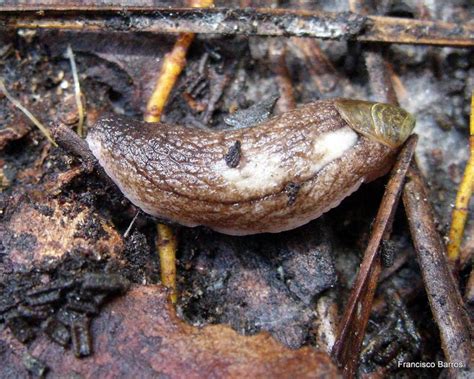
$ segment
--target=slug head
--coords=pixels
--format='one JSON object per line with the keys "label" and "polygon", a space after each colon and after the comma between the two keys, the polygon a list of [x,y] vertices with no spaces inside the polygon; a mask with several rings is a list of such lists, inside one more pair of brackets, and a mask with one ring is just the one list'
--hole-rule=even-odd
{"label": "slug head", "polygon": [[369,102],[365,101],[344,99],[335,100],[335,105],[342,118],[347,122],[349,126],[357,132],[369,138],[377,141],[392,148],[397,148],[403,144],[412,132],[416,121],[412,115],[400,107],[389,104]]}

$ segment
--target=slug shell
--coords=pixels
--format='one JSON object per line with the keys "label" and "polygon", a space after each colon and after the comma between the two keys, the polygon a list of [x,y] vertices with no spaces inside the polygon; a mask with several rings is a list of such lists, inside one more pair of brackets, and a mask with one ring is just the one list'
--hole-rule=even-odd
{"label": "slug shell", "polygon": [[120,116],[105,116],[96,123],[87,137],[88,144],[96,158],[127,198],[148,214],[189,226],[205,225],[217,231],[234,235],[241,235],[289,230],[309,222],[337,205],[363,183],[377,178],[389,170],[399,147],[409,135],[414,126],[414,118],[403,110],[390,105],[349,100],[338,99],[313,102],[249,128],[228,130],[204,130],[174,125],[145,123]]}
{"label": "slug shell", "polygon": [[411,133],[415,124],[415,119],[412,115],[401,108],[393,105],[380,103],[374,103],[365,101],[344,99],[339,99],[334,103],[342,118],[356,131],[365,136],[376,140],[391,147],[396,148],[403,144]]}

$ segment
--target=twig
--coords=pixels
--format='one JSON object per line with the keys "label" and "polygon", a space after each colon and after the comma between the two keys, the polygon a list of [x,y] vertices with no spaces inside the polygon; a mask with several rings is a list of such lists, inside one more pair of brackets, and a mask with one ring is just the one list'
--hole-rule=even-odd
{"label": "twig", "polygon": [[86,142],[76,133],[68,127],[61,122],[57,122],[52,124],[51,131],[59,146],[78,157],[83,161],[86,166],[86,170],[90,172],[95,168],[98,164],[97,160],[90,150]]}
{"label": "twig", "polygon": [[172,228],[165,224],[157,223],[157,246],[160,260],[161,280],[162,284],[170,291],[169,296],[170,299],[173,304],[177,302],[176,271],[176,257],[177,241],[175,233]]}
{"label": "twig", "polygon": [[129,235],[135,222],[137,218],[140,213],[140,210],[137,211],[137,212],[130,223],[123,236],[125,239],[128,238]]}
{"label": "twig", "polygon": [[56,123],[51,126],[51,131],[55,139],[60,147],[78,157],[82,160],[84,172],[91,173],[94,169],[104,183],[115,188],[115,184],[99,164],[97,160],[90,150],[87,144],[79,135],[62,123]]}
{"label": "twig", "polygon": [[387,61],[383,58],[383,46],[376,44],[374,45],[366,46],[366,50],[364,52],[365,64],[370,77],[369,84],[371,91],[371,93],[375,95],[377,101],[398,105],[398,100],[392,83]]}
{"label": "twig", "polygon": [[201,121],[203,125],[208,126],[211,119],[216,109],[216,107],[223,94],[226,87],[229,83],[231,79],[231,70],[236,66],[233,64],[231,64],[229,70],[221,73],[217,70],[212,68],[209,69],[209,96],[204,107],[204,112]]}
{"label": "twig", "polygon": [[[446,260],[446,254],[444,245],[437,231],[433,218],[433,212],[427,198],[427,188],[417,168],[413,167],[406,173],[409,180],[405,186],[403,194],[403,201],[408,217],[409,224],[425,286],[432,312],[439,329],[443,351],[448,362],[461,364],[465,367],[469,366],[471,355],[470,323],[459,292]],[[456,376],[457,368],[451,368],[451,373]]]}
{"label": "twig", "polygon": [[455,267],[459,261],[459,252],[468,213],[469,203],[474,187],[474,95],[471,95],[471,102],[470,129],[469,145],[470,143],[470,154],[464,173],[463,178],[459,186],[454,209],[453,209],[451,226],[449,234],[449,241],[447,247],[448,256],[450,261],[455,263]]}
{"label": "twig", "polygon": [[[186,54],[195,36],[195,33],[183,32],[179,36],[171,52],[166,54],[154,89],[148,101],[144,118],[146,122],[159,122],[165,106],[171,92],[178,78],[186,64]],[[193,8],[202,7],[209,7],[213,5],[213,0],[191,0],[191,4]]]}
{"label": "twig", "polygon": [[392,171],[391,177],[388,183],[377,214],[369,243],[365,252],[364,257],[341,322],[338,337],[332,351],[333,356],[340,366],[344,368],[344,377],[354,377],[358,364],[360,349],[371,308],[373,297],[381,268],[378,253],[382,239],[386,236],[386,231],[390,229],[401,192],[406,172],[409,166],[417,141],[417,135],[412,135],[406,143]]}
{"label": "twig", "polygon": [[[186,64],[186,54],[195,36],[193,33],[186,32],[180,34],[171,52],[167,54],[163,62],[159,76],[152,94],[147,104],[144,120],[147,122],[159,122],[165,106],[169,98],[171,92],[179,76]],[[177,244],[176,237],[172,228],[165,224],[157,223],[157,247],[160,259],[161,280],[163,285],[170,290],[169,298],[173,304],[177,302],[176,267],[176,252]],[[191,0],[193,7],[207,7],[213,5],[213,0]]]}
{"label": "twig", "polygon": [[278,39],[274,39],[269,42],[269,55],[271,68],[276,76],[277,84],[279,88],[279,98],[277,102],[277,106],[279,113],[282,113],[294,109],[296,106],[294,90],[291,78],[286,61],[286,52],[287,50],[286,43]]}
{"label": "twig", "polygon": [[438,21],[433,21],[391,17],[377,16],[368,16],[369,19],[366,31],[356,38],[359,42],[388,42],[401,44],[441,45],[445,46],[468,47],[474,45],[474,24],[468,23],[463,25]]}
{"label": "twig", "polygon": [[27,109],[15,98],[10,94],[6,88],[2,78],[0,78],[0,91],[4,93],[5,97],[16,107],[23,112],[44,135],[54,146],[58,146],[52,137],[49,131],[31,112]]}
{"label": "twig", "polygon": [[83,128],[84,120],[84,109],[81,98],[82,96],[80,85],[74,54],[70,45],[68,45],[66,54],[70,61],[71,67],[74,83],[74,88],[76,104],[78,109],[79,121],[77,129],[78,136],[84,137],[84,132]]}
{"label": "twig", "polygon": [[32,28],[65,29],[88,31],[122,31],[168,33],[199,33],[206,34],[286,36],[312,37],[326,39],[349,39],[364,42],[375,42],[436,45],[465,47],[474,46],[474,24],[468,23],[461,25],[447,22],[397,18],[378,16],[363,16],[348,12],[333,13],[298,10],[276,9],[231,9],[225,8],[207,9],[109,6],[85,6],[71,7],[49,5],[40,7],[23,5],[21,8],[4,6],[0,11],[0,27],[15,28]]}
{"label": "twig", "polygon": [[194,34],[190,33],[183,33],[178,38],[171,52],[165,56],[159,76],[152,94],[147,104],[145,116],[145,121],[150,122],[159,122],[170,93],[183,69],[186,63],[186,53],[194,38]]}

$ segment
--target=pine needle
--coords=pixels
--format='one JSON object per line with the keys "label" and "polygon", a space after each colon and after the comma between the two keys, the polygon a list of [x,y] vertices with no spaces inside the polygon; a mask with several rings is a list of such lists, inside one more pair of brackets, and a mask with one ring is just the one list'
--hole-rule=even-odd
{"label": "pine needle", "polygon": [[77,129],[78,136],[84,137],[84,132],[83,128],[84,122],[84,108],[82,102],[82,96],[77,68],[74,56],[74,54],[70,45],[67,46],[66,56],[69,58],[73,77],[74,84],[74,88],[76,104],[78,109],[79,121]]}
{"label": "pine needle", "polygon": [[6,88],[2,78],[0,76],[0,89],[8,100],[16,107],[23,112],[44,135],[56,148],[58,146],[52,137],[49,131],[31,112],[27,109],[15,98],[10,94]]}

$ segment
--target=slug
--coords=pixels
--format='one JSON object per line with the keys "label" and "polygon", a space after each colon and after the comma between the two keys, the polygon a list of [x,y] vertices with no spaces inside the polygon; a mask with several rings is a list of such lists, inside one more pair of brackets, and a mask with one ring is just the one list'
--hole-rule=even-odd
{"label": "slug", "polygon": [[187,226],[203,225],[219,232],[234,235],[243,235],[290,230],[307,223],[337,205],[361,185],[388,172],[400,147],[412,132],[415,124],[415,118],[404,110],[393,105],[346,99],[333,99],[313,102],[248,128],[227,130],[208,130],[158,123],[146,123],[115,115],[103,116],[91,129],[87,137],[87,143],[100,164],[129,200],[148,214]]}

